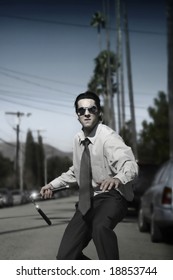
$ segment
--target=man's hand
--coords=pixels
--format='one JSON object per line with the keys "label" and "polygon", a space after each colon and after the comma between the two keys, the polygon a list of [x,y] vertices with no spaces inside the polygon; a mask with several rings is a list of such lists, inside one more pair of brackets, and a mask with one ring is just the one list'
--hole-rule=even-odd
{"label": "man's hand", "polygon": [[100,189],[103,191],[110,190],[113,188],[116,188],[114,189],[118,188],[118,187],[121,183],[121,181],[117,178],[108,178],[100,182],[98,182],[98,185],[100,185]]}
{"label": "man's hand", "polygon": [[48,198],[52,198],[53,193],[52,189],[53,191],[53,188],[51,184],[46,184],[48,185],[43,186],[41,189],[40,193],[43,198],[47,199]]}

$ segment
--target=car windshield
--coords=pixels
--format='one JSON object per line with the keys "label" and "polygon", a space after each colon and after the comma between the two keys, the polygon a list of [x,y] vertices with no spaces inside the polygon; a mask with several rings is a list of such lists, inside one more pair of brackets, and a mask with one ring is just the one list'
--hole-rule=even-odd
{"label": "car windshield", "polygon": [[156,185],[161,183],[164,179],[162,178],[165,178],[165,169],[166,171],[169,164],[167,163],[163,165],[162,165],[158,172],[157,172],[153,182],[153,185]]}
{"label": "car windshield", "polygon": [[15,195],[19,195],[21,193],[18,191],[13,191],[12,194]]}
{"label": "car windshield", "polygon": [[173,162],[170,162],[169,169],[169,176],[168,185],[173,188]]}
{"label": "car windshield", "polygon": [[7,191],[1,190],[0,189],[0,193],[3,194],[7,194]]}

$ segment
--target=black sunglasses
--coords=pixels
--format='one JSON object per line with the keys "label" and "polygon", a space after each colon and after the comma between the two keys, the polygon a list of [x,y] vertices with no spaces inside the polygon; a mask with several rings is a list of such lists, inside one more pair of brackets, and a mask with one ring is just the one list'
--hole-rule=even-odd
{"label": "black sunglasses", "polygon": [[77,109],[77,114],[80,116],[84,115],[86,111],[87,109],[90,114],[96,114],[97,112],[98,111],[96,106],[91,106],[93,107],[81,107]]}

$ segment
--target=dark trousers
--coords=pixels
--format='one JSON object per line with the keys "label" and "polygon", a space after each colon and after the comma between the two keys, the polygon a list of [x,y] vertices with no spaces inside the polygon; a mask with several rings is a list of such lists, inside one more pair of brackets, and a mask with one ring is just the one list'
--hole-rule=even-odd
{"label": "dark trousers", "polygon": [[119,254],[117,236],[113,230],[118,223],[125,217],[127,210],[127,201],[115,190],[111,190],[111,191],[99,194],[92,199],[92,206],[85,216],[82,216],[76,205],[76,211],[74,215],[68,225],[64,233],[59,249],[57,256],[57,260],[74,260],[89,259],[82,253],[83,249],[87,246],[91,239],[93,239],[99,259],[102,260],[115,260],[119,259]]}

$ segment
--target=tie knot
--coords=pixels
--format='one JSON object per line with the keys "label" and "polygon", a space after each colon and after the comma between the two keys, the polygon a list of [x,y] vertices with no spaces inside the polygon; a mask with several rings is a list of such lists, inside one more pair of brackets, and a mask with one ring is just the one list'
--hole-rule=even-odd
{"label": "tie knot", "polygon": [[83,144],[85,147],[89,145],[90,144],[90,140],[87,138],[86,137],[84,141],[83,139]]}

